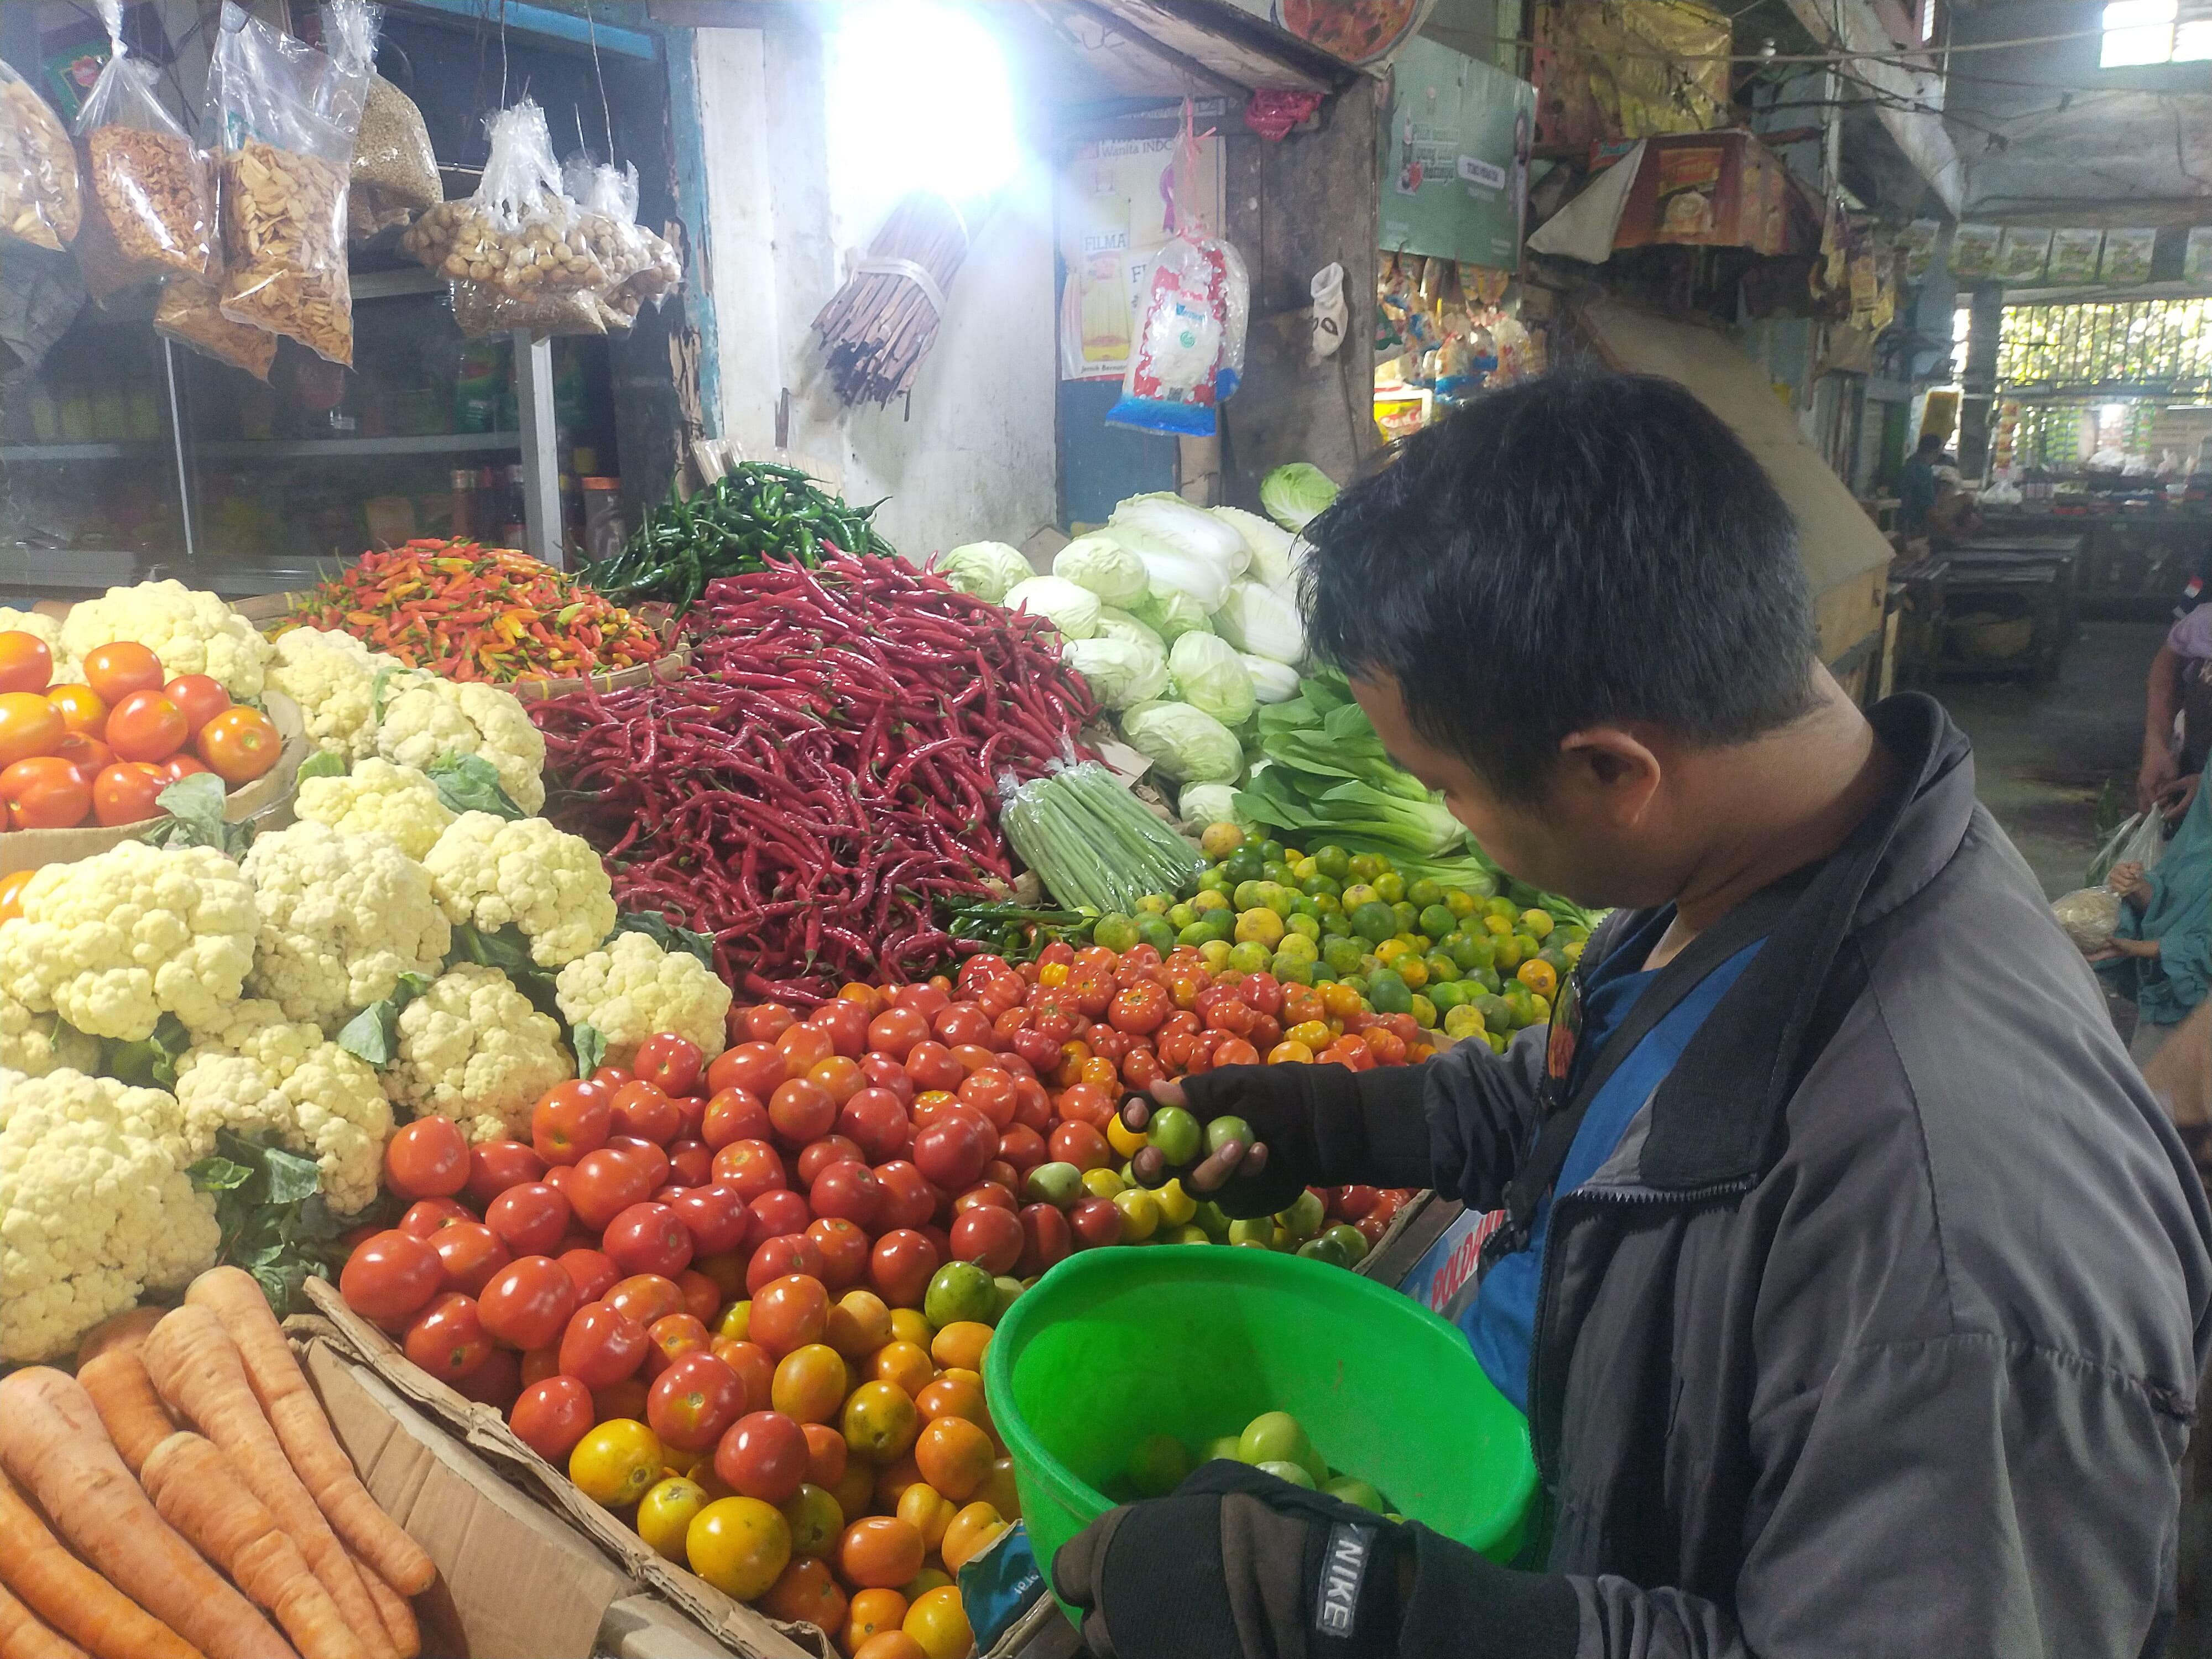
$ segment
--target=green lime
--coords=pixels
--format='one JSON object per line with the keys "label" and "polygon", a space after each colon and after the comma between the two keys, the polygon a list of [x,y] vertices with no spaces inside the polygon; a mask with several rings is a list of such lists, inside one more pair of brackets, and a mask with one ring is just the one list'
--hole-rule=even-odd
{"label": "green lime", "polygon": [[1286,927],[1286,933],[1302,937],[1307,940],[1317,944],[1322,935],[1322,929],[1317,913],[1299,912],[1289,919]]}
{"label": "green lime", "polygon": [[1429,995],[1417,992],[1413,997],[1409,1012],[1419,1027],[1425,1030],[1435,1029],[1438,1017],[1436,1005]]}
{"label": "green lime", "polygon": [[1137,925],[1133,918],[1119,912],[1111,912],[1101,917],[1093,927],[1093,942],[1098,945],[1119,953],[1131,950],[1139,941]]}
{"label": "green lime", "polygon": [[1419,931],[1419,910],[1409,903],[1401,900],[1391,902],[1390,907],[1396,925],[1393,930],[1394,935],[1412,935]]}
{"label": "green lime", "polygon": [[1340,895],[1341,888],[1340,882],[1324,874],[1317,873],[1305,878],[1300,884],[1302,890],[1310,896],[1335,896]]}
{"label": "green lime", "polygon": [[1279,953],[1273,962],[1269,969],[1279,981],[1306,986],[1315,983],[1316,964],[1311,959],[1302,957],[1290,957]]}
{"label": "green lime", "polygon": [[1313,855],[1317,868],[1321,874],[1338,882],[1343,881],[1348,873],[1351,859],[1346,849],[1334,843],[1326,843],[1314,850]]}
{"label": "green lime", "polygon": [[1231,1114],[1212,1118],[1205,1127],[1205,1141],[1207,1156],[1218,1153],[1231,1139],[1249,1148],[1254,1139],[1252,1127],[1244,1118]]}
{"label": "green lime", "polygon": [[1272,1218],[1232,1219],[1229,1225],[1227,1237],[1230,1244],[1256,1244],[1265,1248],[1272,1247],[1275,1229]]}
{"label": "green lime", "polygon": [[1498,917],[1510,922],[1518,918],[1520,909],[1507,899],[1494,896],[1486,899],[1482,911],[1487,915]]}
{"label": "green lime", "polygon": [[1367,1481],[1346,1475],[1340,1475],[1330,1480],[1322,1489],[1326,1493],[1348,1504],[1380,1514],[1385,1510],[1385,1502],[1378,1490]]}
{"label": "green lime", "polygon": [[1357,968],[1364,952],[1358,939],[1346,935],[1337,935],[1328,939],[1323,945],[1321,958],[1334,972],[1340,975],[1352,971]]}
{"label": "green lime", "polygon": [[1441,1011],[1447,1012],[1462,1005],[1470,995],[1469,982],[1455,979],[1434,982],[1427,988],[1426,994],[1432,1006]]}
{"label": "green lime", "polygon": [[1354,934],[1371,944],[1379,943],[1394,936],[1398,931],[1397,919],[1389,905],[1377,901],[1362,904],[1351,916],[1351,925]]}
{"label": "green lime", "polygon": [[1200,912],[1188,901],[1179,902],[1170,908],[1166,914],[1166,920],[1170,926],[1179,930],[1189,927],[1199,919]]}
{"label": "green lime", "polygon": [[1265,884],[1256,879],[1245,881],[1237,884],[1231,896],[1235,908],[1240,911],[1261,907],[1264,901],[1262,895]]}
{"label": "green lime", "polygon": [[1196,884],[1198,890],[1216,891],[1227,891],[1232,884],[1219,866],[1210,868],[1199,876]]}
{"label": "green lime", "polygon": [[954,1261],[938,1268],[926,1291],[923,1312],[933,1325],[940,1328],[948,1324],[963,1322],[993,1324],[999,1313],[1000,1290],[990,1272],[975,1263]]}
{"label": "green lime", "polygon": [[1285,857],[1285,846],[1279,840],[1270,838],[1261,841],[1258,844],[1259,854],[1264,861],[1282,862]]}
{"label": "green lime", "polygon": [[999,1275],[994,1280],[997,1298],[997,1312],[988,1322],[994,1325],[1013,1304],[1026,1287],[1020,1279],[1006,1275]]}
{"label": "green lime", "polygon": [[1456,930],[1458,920],[1443,904],[1432,902],[1420,909],[1418,918],[1419,929],[1434,939],[1441,939]]}
{"label": "green lime", "polygon": [[1159,914],[1147,914],[1139,919],[1137,924],[1138,940],[1164,954],[1175,946],[1177,931]]}
{"label": "green lime", "polygon": [[1182,926],[1176,934],[1175,942],[1177,946],[1198,947],[1218,938],[1216,931],[1206,921],[1194,921]]}
{"label": "green lime", "polygon": [[1310,1238],[1299,1244],[1296,1252],[1299,1256],[1321,1261],[1340,1267],[1349,1267],[1352,1261],[1339,1241],[1324,1235]]}
{"label": "green lime", "polygon": [[1446,903],[1447,891],[1442,884],[1429,878],[1422,878],[1413,882],[1407,889],[1406,896],[1409,901],[1423,908]]}
{"label": "green lime", "polygon": [[1377,1012],[1387,1014],[1411,1012],[1413,993],[1404,979],[1390,969],[1378,969],[1369,977],[1365,997]]}
{"label": "green lime", "polygon": [[1295,1417],[1285,1412],[1273,1411],[1261,1413],[1249,1421],[1239,1437],[1239,1459],[1254,1465],[1278,1461],[1306,1466],[1313,1460],[1314,1449],[1305,1430]]}
{"label": "green lime", "polygon": [[1258,879],[1261,877],[1263,862],[1257,850],[1249,846],[1240,849],[1224,860],[1220,867],[1232,884]]}
{"label": "green lime", "polygon": [[1290,1206],[1276,1213],[1274,1221],[1300,1240],[1310,1239],[1319,1231],[1325,1218],[1323,1201],[1311,1190],[1303,1190]]}
{"label": "green lime", "polygon": [[1356,1263],[1364,1258],[1369,1248],[1367,1241],[1357,1227],[1347,1223],[1340,1222],[1327,1228],[1320,1237],[1334,1240],[1346,1253],[1348,1264]]}
{"label": "green lime", "polygon": [[1455,981],[1460,977],[1461,970],[1455,961],[1445,951],[1433,949],[1422,960],[1431,988],[1441,983]]}
{"label": "green lime", "polygon": [[1279,860],[1273,860],[1263,863],[1262,876],[1265,880],[1274,883],[1286,884],[1294,884],[1296,878],[1289,866]]}
{"label": "green lime", "polygon": [[1268,1460],[1256,1465],[1260,1470],[1293,1485],[1309,1490],[1316,1490],[1316,1483],[1308,1470],[1297,1463],[1283,1460]]}
{"label": "green lime", "polygon": [[1206,1443],[1203,1449],[1200,1461],[1206,1462],[1223,1460],[1241,1461],[1239,1453],[1240,1437],[1235,1434],[1216,1437]]}
{"label": "green lime", "polygon": [[1126,1472],[1140,1494],[1148,1498],[1163,1497],[1174,1491],[1190,1471],[1191,1461],[1187,1448],[1171,1437],[1155,1433],[1140,1441],[1132,1454]]}
{"label": "green lime", "polygon": [[1206,1136],[1197,1118],[1185,1108],[1164,1105],[1153,1113],[1146,1129],[1150,1145],[1158,1150],[1170,1167],[1182,1167],[1197,1161]]}

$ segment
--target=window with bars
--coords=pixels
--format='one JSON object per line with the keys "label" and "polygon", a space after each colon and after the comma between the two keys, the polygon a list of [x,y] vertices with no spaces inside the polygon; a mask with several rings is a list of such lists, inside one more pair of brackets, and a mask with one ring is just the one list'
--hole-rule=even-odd
{"label": "window with bars", "polygon": [[2110,68],[2212,59],[2212,0],[2112,0],[2102,9],[2100,67]]}
{"label": "window with bars", "polygon": [[2002,313],[1998,381],[2007,391],[2057,393],[2091,392],[2106,390],[2188,396],[2212,394],[2212,300],[2197,298],[2111,303],[2009,306]]}

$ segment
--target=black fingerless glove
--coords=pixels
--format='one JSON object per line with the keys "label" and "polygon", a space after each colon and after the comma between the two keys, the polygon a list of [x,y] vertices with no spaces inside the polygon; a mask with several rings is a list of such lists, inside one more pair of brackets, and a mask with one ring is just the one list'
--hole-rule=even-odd
{"label": "black fingerless glove", "polygon": [[[1359,1073],[1334,1064],[1285,1064],[1225,1067],[1181,1079],[1191,1109],[1203,1123],[1224,1114],[1245,1117],[1269,1154],[1259,1176],[1238,1176],[1212,1196],[1232,1218],[1271,1215],[1289,1206],[1305,1186],[1375,1181],[1381,1169],[1407,1163],[1425,1171],[1428,1166],[1426,1127],[1419,1107],[1425,1080],[1419,1066]],[[1374,1145],[1382,1136],[1393,1143],[1385,1148]]]}
{"label": "black fingerless glove", "polygon": [[[1259,1659],[1300,1650],[1316,1659],[1571,1659],[1579,1637],[1580,1604],[1565,1577],[1504,1569],[1417,1523],[1401,1524],[1234,1462],[1208,1462],[1169,1498],[1115,1509],[1060,1548],[1051,1565],[1056,1593],[1079,1613],[1086,1650],[1097,1659]],[[1401,1597],[1401,1573],[1412,1589]]]}

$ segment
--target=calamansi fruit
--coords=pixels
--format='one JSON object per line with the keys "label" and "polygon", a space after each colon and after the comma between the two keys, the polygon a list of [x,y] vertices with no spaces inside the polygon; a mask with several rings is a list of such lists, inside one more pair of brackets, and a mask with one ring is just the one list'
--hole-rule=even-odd
{"label": "calamansi fruit", "polygon": [[686,1553],[690,1569],[711,1584],[738,1601],[750,1600],[765,1593],[781,1574],[791,1556],[791,1534],[784,1516],[775,1508],[757,1499],[732,1496],[708,1504],[692,1518],[686,1534]]}
{"label": "calamansi fruit", "polygon": [[665,1455],[659,1439],[643,1422],[618,1419],[599,1424],[579,1441],[569,1455],[569,1478],[586,1497],[611,1510],[639,1501],[661,1476]]}

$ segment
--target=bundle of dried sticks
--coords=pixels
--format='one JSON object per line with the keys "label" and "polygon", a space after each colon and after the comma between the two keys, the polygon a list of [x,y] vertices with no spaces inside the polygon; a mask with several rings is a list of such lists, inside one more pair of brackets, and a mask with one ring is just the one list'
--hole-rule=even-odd
{"label": "bundle of dried sticks", "polygon": [[[951,203],[935,192],[915,191],[901,199],[856,269],[814,320],[823,337],[833,380],[841,399],[850,406],[866,400],[885,404],[910,389],[921,362],[937,338],[943,299],[968,251],[966,230]],[[902,267],[915,267],[927,275],[927,283]]]}

